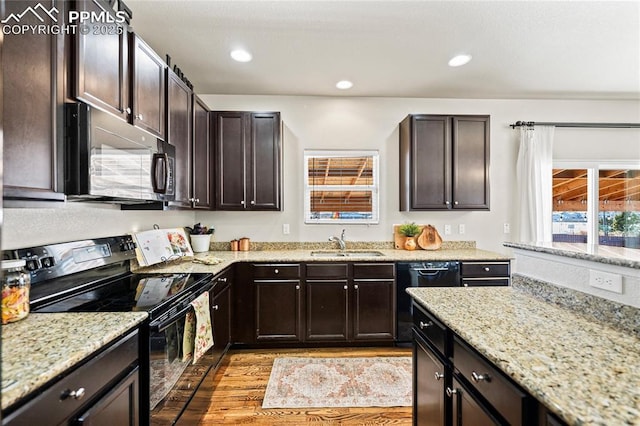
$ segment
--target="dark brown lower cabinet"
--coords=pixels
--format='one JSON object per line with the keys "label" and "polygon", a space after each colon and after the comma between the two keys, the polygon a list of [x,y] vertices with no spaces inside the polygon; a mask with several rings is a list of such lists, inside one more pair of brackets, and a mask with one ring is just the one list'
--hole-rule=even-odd
{"label": "dark brown lower cabinet", "polygon": [[349,337],[348,332],[350,323],[349,318],[349,287],[347,278],[340,280],[307,280],[306,285],[306,331],[305,340],[310,341],[347,341]]}
{"label": "dark brown lower cabinet", "polygon": [[290,280],[255,280],[256,304],[257,308],[256,317],[256,341],[290,341],[297,342],[302,340],[301,327],[301,311],[302,307],[301,286],[300,279]]}
{"label": "dark brown lower cabinet", "polygon": [[421,337],[417,336],[414,343],[414,351],[413,358],[415,379],[413,384],[415,397],[413,406],[414,414],[414,424],[422,426],[443,426],[449,424],[448,419],[450,410],[448,409],[449,401],[446,397],[446,392],[447,380],[449,380],[449,374],[445,369],[445,365]]}
{"label": "dark brown lower cabinet", "polygon": [[138,402],[138,387],[139,379],[138,368],[136,368],[106,395],[98,401],[87,411],[70,423],[74,425],[107,426],[115,425],[130,426],[135,426],[139,425]]}
{"label": "dark brown lower cabinet", "polygon": [[354,294],[353,301],[353,340],[393,340],[395,331],[395,282],[393,279],[379,280],[354,280],[353,289]]}
{"label": "dark brown lower cabinet", "polygon": [[232,313],[231,306],[231,283],[232,269],[214,277],[216,284],[211,292],[210,299],[210,305],[213,331],[214,343],[212,351],[214,366],[220,361],[228,349],[231,343],[231,317]]}
{"label": "dark brown lower cabinet", "polygon": [[452,382],[452,387],[447,389],[447,394],[452,396],[453,404],[453,426],[471,425],[478,426],[491,426],[505,424],[494,418],[482,404],[483,403],[477,401],[474,397],[459,381],[454,378]]}

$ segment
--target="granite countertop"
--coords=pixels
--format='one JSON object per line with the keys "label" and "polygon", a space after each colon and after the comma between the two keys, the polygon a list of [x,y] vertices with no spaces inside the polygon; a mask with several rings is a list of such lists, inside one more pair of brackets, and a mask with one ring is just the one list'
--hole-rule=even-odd
{"label": "granite countertop", "polygon": [[468,288],[414,288],[407,290],[417,302],[425,307],[456,333],[480,352],[553,412],[570,424],[585,425],[640,424],[640,339],[634,336],[569,310],[546,302],[512,287],[489,288],[485,287]]}
{"label": "granite countertop", "polygon": [[537,252],[607,264],[638,269],[640,269],[640,250],[600,245],[596,246],[576,243],[560,243],[556,242],[546,243],[526,243],[506,242],[502,245],[512,248]]}
{"label": "granite countertop", "polygon": [[[384,256],[371,256],[345,257],[337,255],[338,250],[318,250],[322,251],[334,251],[337,256],[325,257],[313,257],[310,249],[286,250],[224,251],[211,251],[203,253],[196,253],[194,258],[186,258],[164,264],[159,264],[144,268],[138,272],[177,272],[194,273],[203,272],[218,273],[233,263],[242,262],[321,262],[325,261],[340,262],[376,262],[463,260],[507,261],[511,258],[506,255],[473,248],[458,249],[420,250],[411,251],[391,249],[374,249],[352,250],[353,251],[380,251]],[[220,263],[213,265],[192,262],[193,260],[218,259]]]}
{"label": "granite countertop", "polygon": [[37,313],[31,314],[22,320],[2,326],[2,352],[1,369],[2,385],[1,406],[3,410],[71,368],[126,332],[146,320],[148,316],[146,312],[129,312],[127,313]]}

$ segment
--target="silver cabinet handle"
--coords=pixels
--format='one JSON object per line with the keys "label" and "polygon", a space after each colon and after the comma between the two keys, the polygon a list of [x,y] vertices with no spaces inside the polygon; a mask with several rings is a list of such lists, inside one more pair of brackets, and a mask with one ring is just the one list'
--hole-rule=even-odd
{"label": "silver cabinet handle", "polygon": [[143,115],[144,114],[138,114],[135,118],[139,120],[144,120]]}
{"label": "silver cabinet handle", "polygon": [[465,287],[469,287],[469,284],[468,283],[464,283],[463,286]]}
{"label": "silver cabinet handle", "polygon": [[439,380],[444,378],[444,374],[443,373],[435,372],[435,378],[438,382]]}
{"label": "silver cabinet handle", "polygon": [[485,267],[484,270],[484,271],[489,272],[490,270],[490,268],[489,267]]}
{"label": "silver cabinet handle", "polygon": [[474,371],[473,370],[471,377],[473,381],[473,382],[478,383],[482,381],[490,382],[491,380],[489,374],[478,374]]}
{"label": "silver cabinet handle", "polygon": [[129,107],[128,106],[125,110],[125,111],[127,114],[131,114],[131,108]]}
{"label": "silver cabinet handle", "polygon": [[348,288],[347,284],[346,286],[345,284],[343,288],[345,289],[343,290],[345,290],[349,289]]}
{"label": "silver cabinet handle", "polygon": [[277,269],[275,269],[274,272],[275,274],[279,274],[279,270]]}
{"label": "silver cabinet handle", "polygon": [[196,198],[195,201],[197,203],[201,202],[200,201],[200,199]]}
{"label": "silver cabinet handle", "polygon": [[452,397],[453,395],[458,393],[458,391],[449,387],[446,388],[446,393],[448,397]]}
{"label": "silver cabinet handle", "polygon": [[244,206],[245,205],[245,201],[244,200],[239,203]]}
{"label": "silver cabinet handle", "polygon": [[220,282],[227,282],[227,278],[225,277],[223,278],[218,278],[217,281]]}
{"label": "silver cabinet handle", "polygon": [[85,393],[85,388],[81,387],[76,390],[72,391],[71,390],[67,390],[62,394],[61,399],[63,400],[68,398],[72,398],[76,400],[82,399],[84,397]]}
{"label": "silver cabinet handle", "polygon": [[359,286],[358,285],[354,285],[354,289],[358,290]]}
{"label": "silver cabinet handle", "polygon": [[450,201],[445,201],[445,205],[450,205]]}
{"label": "silver cabinet handle", "polygon": [[216,305],[212,306],[212,309],[215,310],[219,310],[219,305]]}
{"label": "silver cabinet handle", "polygon": [[256,203],[253,199],[250,203],[251,205],[255,205]]}
{"label": "silver cabinet handle", "polygon": [[421,321],[420,320],[419,325],[420,329],[424,329],[429,327],[433,325],[433,322],[431,321],[427,322],[429,323],[425,323]]}
{"label": "silver cabinet handle", "polygon": [[295,289],[296,287],[296,290],[298,290],[300,289],[300,285],[296,285]]}
{"label": "silver cabinet handle", "polygon": [[458,201],[454,201],[454,205],[458,205],[460,203]]}

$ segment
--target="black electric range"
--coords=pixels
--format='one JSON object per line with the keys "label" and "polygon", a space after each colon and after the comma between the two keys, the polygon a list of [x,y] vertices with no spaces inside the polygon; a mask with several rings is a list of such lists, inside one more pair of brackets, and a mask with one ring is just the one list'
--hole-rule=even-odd
{"label": "black electric range", "polygon": [[152,324],[163,320],[188,307],[193,300],[211,287],[212,274],[204,273],[135,273],[130,271],[130,263],[135,257],[135,245],[131,236],[110,237],[61,243],[8,251],[4,253],[5,258],[25,259],[31,276],[30,306],[32,312],[113,312],[146,311]]}

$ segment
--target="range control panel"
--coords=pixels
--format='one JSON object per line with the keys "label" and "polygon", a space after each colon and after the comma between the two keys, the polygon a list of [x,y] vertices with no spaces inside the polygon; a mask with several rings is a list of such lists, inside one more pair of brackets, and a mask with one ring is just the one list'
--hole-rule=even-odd
{"label": "range control panel", "polygon": [[21,249],[7,250],[3,253],[3,259],[24,259],[26,263],[26,268],[30,273],[32,283],[43,281],[95,268],[100,266],[136,259],[135,251],[136,245],[130,235],[119,236],[59,243]]}

